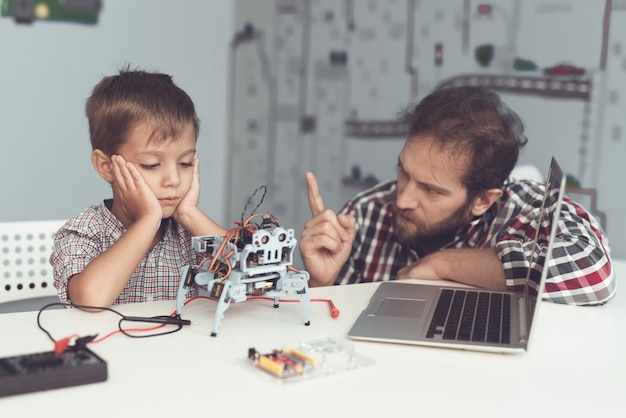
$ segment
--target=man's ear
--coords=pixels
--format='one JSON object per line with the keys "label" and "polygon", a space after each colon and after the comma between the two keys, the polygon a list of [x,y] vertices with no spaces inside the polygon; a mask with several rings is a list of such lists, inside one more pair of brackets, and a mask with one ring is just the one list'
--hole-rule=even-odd
{"label": "man's ear", "polygon": [[491,207],[493,203],[497,200],[503,195],[503,190],[495,188],[486,191],[475,197],[473,203],[472,208],[472,212],[473,216],[479,216],[483,214]]}
{"label": "man's ear", "polygon": [[109,183],[112,183],[113,178],[112,167],[112,163],[111,158],[102,151],[98,149],[94,149],[91,156],[92,163],[95,169],[102,178]]}

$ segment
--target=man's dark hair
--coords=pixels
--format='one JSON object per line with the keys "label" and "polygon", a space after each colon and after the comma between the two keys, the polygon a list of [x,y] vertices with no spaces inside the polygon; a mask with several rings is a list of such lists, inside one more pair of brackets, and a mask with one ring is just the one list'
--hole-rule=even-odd
{"label": "man's dark hair", "polygon": [[408,125],[408,140],[414,140],[426,136],[444,151],[456,158],[466,159],[467,167],[463,180],[468,192],[468,199],[472,199],[482,192],[492,188],[501,188],[517,162],[519,151],[526,143],[528,139],[523,135],[524,128],[523,123],[519,116],[503,103],[499,96],[490,90],[478,87],[445,87],[436,90],[424,98],[415,106],[404,111],[400,118]]}
{"label": "man's dark hair", "polygon": [[138,123],[147,123],[152,129],[150,140],[159,141],[178,138],[191,123],[197,139],[199,131],[199,120],[192,100],[184,91],[175,85],[170,75],[125,68],[117,75],[106,77],[96,85],[86,104],[86,112],[88,119],[92,149],[99,149],[109,156],[116,153],[120,146],[124,144]]}

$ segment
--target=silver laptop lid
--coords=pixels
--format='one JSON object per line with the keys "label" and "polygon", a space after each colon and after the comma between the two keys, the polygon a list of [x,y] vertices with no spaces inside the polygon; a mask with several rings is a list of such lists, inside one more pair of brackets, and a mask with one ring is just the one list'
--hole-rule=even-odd
{"label": "silver laptop lid", "polygon": [[551,257],[553,244],[559,228],[559,219],[566,183],[566,179],[556,159],[552,157],[546,181],[546,187],[538,220],[534,243],[525,284],[524,291],[526,322],[526,337],[530,338],[533,320],[537,313],[538,305],[538,295],[542,295],[552,262]]}

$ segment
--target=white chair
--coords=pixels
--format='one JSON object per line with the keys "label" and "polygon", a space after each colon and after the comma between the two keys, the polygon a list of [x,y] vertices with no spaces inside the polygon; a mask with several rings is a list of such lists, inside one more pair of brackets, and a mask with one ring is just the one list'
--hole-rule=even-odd
{"label": "white chair", "polygon": [[67,221],[63,220],[46,220],[40,221],[6,222],[0,223],[0,313],[30,310],[37,310],[46,303],[59,301],[53,282],[52,268],[48,261],[53,249],[53,234]]}
{"label": "white chair", "polygon": [[[606,231],[607,227],[607,216],[605,212],[598,209],[597,204],[597,189],[593,188],[584,188],[568,186],[566,190],[567,197],[573,200],[592,214],[599,222],[604,230]],[[512,171],[510,176],[516,179],[523,179],[534,180],[540,182],[545,181],[541,172],[535,165],[517,165]]]}
{"label": "white chair", "polygon": [[540,170],[536,166],[528,164],[529,165],[518,165],[513,169],[511,173],[511,177],[520,180],[533,180],[539,182],[543,182],[544,178]]}

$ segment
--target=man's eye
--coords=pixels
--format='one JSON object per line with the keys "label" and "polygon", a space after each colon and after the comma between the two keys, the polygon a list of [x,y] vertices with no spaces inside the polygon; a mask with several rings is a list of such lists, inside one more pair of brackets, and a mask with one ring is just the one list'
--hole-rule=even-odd
{"label": "man's eye", "polygon": [[140,164],[140,167],[145,170],[152,170],[156,169],[159,165],[160,164]]}
{"label": "man's eye", "polygon": [[427,186],[423,186],[424,190],[431,195],[440,195],[441,193],[441,191],[435,188]]}
{"label": "man's eye", "polygon": [[191,167],[193,166],[193,162],[182,162],[179,164],[183,167]]}

